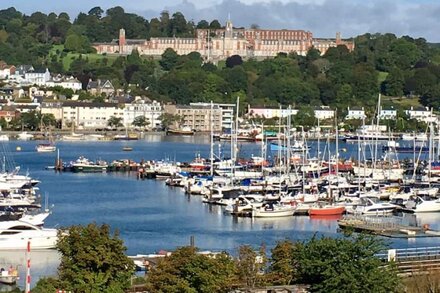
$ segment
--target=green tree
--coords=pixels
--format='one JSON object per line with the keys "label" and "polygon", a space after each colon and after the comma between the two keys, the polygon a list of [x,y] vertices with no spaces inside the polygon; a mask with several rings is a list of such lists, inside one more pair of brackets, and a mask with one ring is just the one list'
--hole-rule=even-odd
{"label": "green tree", "polygon": [[405,78],[402,70],[396,68],[391,71],[390,72],[387,77],[383,84],[383,90],[386,95],[393,96],[401,97],[403,94],[404,85],[405,81]]}
{"label": "green tree", "polygon": [[164,113],[160,115],[159,120],[161,121],[163,129],[167,129],[176,124],[180,124],[180,121],[181,123],[183,117],[179,116],[180,115],[175,115],[167,113]]}
{"label": "green tree", "polygon": [[38,113],[34,110],[32,110],[32,111],[24,113],[22,113],[20,117],[22,125],[25,129],[31,130],[33,131],[39,128],[40,124],[40,118],[39,113]]}
{"label": "green tree", "polygon": [[292,241],[288,240],[284,240],[278,242],[276,246],[272,249],[271,254],[270,265],[268,274],[272,284],[279,285],[291,285],[297,277],[297,265],[295,260],[293,256],[295,251],[295,245]]}
{"label": "green tree", "polygon": [[238,250],[238,256],[236,262],[237,271],[239,280],[241,284],[249,288],[253,288],[261,283],[261,274],[264,267],[264,263],[258,253],[254,251],[252,247],[248,245],[241,245]]}
{"label": "green tree", "polygon": [[221,25],[219,21],[215,19],[216,20],[211,21],[210,25],[209,26],[210,29],[220,29],[221,27]]}
{"label": "green tree", "polygon": [[146,117],[142,115],[140,116],[135,117],[132,123],[133,126],[144,128],[149,125],[149,121],[147,121]]}
{"label": "green tree", "polygon": [[310,240],[297,246],[294,254],[294,258],[298,264],[298,282],[311,285],[311,292],[348,292],[352,293],[369,291],[370,292],[398,292],[400,281],[397,276],[397,272],[392,265],[387,267],[375,255],[385,248],[383,242],[377,238],[370,236],[360,235],[353,238],[336,238],[324,237],[320,238],[314,237]]}
{"label": "green tree", "polygon": [[44,126],[49,127],[55,127],[57,125],[57,121],[54,115],[55,114],[42,114],[41,116],[41,120]]}
{"label": "green tree", "polygon": [[161,58],[162,57],[159,63],[163,69],[168,71],[174,68],[176,65],[179,59],[179,57],[178,55],[173,49],[169,48],[165,50],[166,51],[162,54]]}
{"label": "green tree", "polygon": [[64,231],[60,232],[57,247],[61,255],[61,262],[59,266],[59,280],[65,290],[70,290],[74,292],[89,292],[93,293],[104,292],[123,292],[130,286],[130,278],[134,272],[134,264],[125,254],[126,248],[116,231],[112,236],[109,226],[103,225],[90,224],[86,226],[73,226]]}
{"label": "green tree", "polygon": [[121,127],[123,126],[122,121],[123,119],[120,117],[111,116],[108,120],[107,123],[108,126],[111,127]]}
{"label": "green tree", "polygon": [[230,256],[225,253],[218,254],[214,257],[211,257],[197,253],[197,249],[192,247],[183,247],[178,249],[169,256],[160,260],[156,266],[147,274],[147,286],[150,292],[180,292],[195,293],[228,292],[234,285],[234,276],[235,272],[234,263]]}
{"label": "green tree", "polygon": [[39,293],[56,292],[62,288],[59,280],[55,278],[51,277],[45,277],[39,279],[36,285],[32,290],[33,293]]}

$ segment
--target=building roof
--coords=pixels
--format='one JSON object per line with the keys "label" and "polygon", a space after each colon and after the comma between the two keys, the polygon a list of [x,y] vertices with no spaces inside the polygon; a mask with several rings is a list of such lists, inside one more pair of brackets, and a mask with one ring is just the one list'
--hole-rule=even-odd
{"label": "building roof", "polygon": [[80,107],[88,107],[101,108],[105,108],[118,107],[119,105],[118,103],[114,103],[98,102],[87,102],[71,101],[67,101],[63,103],[63,107],[73,107],[71,108]]}

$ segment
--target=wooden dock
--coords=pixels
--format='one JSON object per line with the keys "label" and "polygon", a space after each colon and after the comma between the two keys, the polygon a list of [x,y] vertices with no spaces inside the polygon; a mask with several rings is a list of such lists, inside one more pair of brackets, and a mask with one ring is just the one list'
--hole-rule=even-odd
{"label": "wooden dock", "polygon": [[363,232],[386,237],[395,238],[409,238],[432,237],[440,237],[440,231],[430,229],[428,225],[420,226],[416,226],[406,225],[402,223],[397,219],[392,217],[379,217],[357,216],[346,216],[337,222],[341,229],[350,229],[356,232]]}

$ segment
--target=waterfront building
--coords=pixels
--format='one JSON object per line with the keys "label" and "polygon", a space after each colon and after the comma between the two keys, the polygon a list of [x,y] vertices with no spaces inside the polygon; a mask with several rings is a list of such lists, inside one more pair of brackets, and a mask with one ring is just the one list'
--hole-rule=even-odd
{"label": "waterfront building", "polygon": [[174,128],[189,128],[198,131],[206,132],[211,131],[211,124],[212,126],[212,130],[216,132],[222,132],[222,108],[218,104],[214,104],[212,108],[212,117],[211,114],[211,105],[210,103],[206,105],[174,105],[172,104],[168,105],[164,105],[164,111],[169,114],[176,115],[180,116],[182,120],[177,123],[179,125],[173,125]]}
{"label": "waterfront building", "polygon": [[154,100],[153,101],[140,99],[137,99],[131,103],[125,104],[124,113],[124,125],[127,127],[133,127],[132,124],[135,118],[139,116],[144,116],[148,124],[146,128],[155,129],[161,128],[162,123],[160,117],[163,112],[162,105],[158,102]]}
{"label": "waterfront building", "polygon": [[341,45],[346,46],[349,51],[354,50],[354,41],[342,40],[340,33],[337,33],[336,39],[327,39],[313,38],[313,34],[309,31],[299,30],[288,30],[256,29],[234,28],[232,23],[229,19],[224,28],[214,30],[204,29],[197,29],[194,38],[182,38],[170,37],[143,39],[127,39],[123,27],[119,32],[119,38],[115,39],[108,43],[94,43],[93,46],[99,54],[115,54],[124,55],[131,54],[132,50],[137,50],[141,55],[160,56],[164,53],[166,49],[171,48],[180,55],[184,55],[193,52],[198,52],[207,61],[214,61],[223,60],[232,55],[239,55],[244,58],[252,58],[263,59],[269,57],[274,57],[279,53],[294,53],[305,56],[309,50],[313,47],[319,50],[323,55],[329,48]]}
{"label": "waterfront building", "polygon": [[355,119],[365,119],[366,117],[364,107],[358,108],[360,107],[354,107],[352,108],[348,107],[347,110],[348,113],[346,117],[345,118],[346,120]]}
{"label": "waterfront building", "polygon": [[255,118],[259,117],[268,119],[277,118],[284,118],[290,115],[295,115],[298,113],[298,109],[285,109],[277,107],[253,107],[249,105],[248,108],[247,114],[249,118]]}
{"label": "waterfront building", "polygon": [[124,109],[120,107],[118,103],[108,103],[86,102],[74,102],[70,101],[68,102],[64,102],[62,106],[62,128],[70,128],[73,122],[74,128],[87,129],[107,128],[108,119],[113,116],[123,120],[124,116]]}
{"label": "waterfront building", "polygon": [[52,101],[44,101],[42,102],[40,107],[42,116],[43,115],[46,114],[52,114],[55,118],[58,121],[62,121],[63,117],[63,113],[62,102],[58,101],[50,100]]}
{"label": "waterfront building", "polygon": [[314,109],[314,117],[320,120],[333,119],[335,115],[335,111],[328,106],[322,106]]}
{"label": "waterfront building", "polygon": [[385,109],[381,108],[379,115],[379,119],[388,120],[388,119],[393,120],[397,118],[397,110],[393,109]]}
{"label": "waterfront building", "polygon": [[[231,129],[233,125],[234,121],[234,110],[236,105],[234,104],[218,103],[213,103],[213,108],[218,107],[221,111],[221,128],[224,130]],[[190,106],[196,106],[211,107],[211,103],[204,103],[198,102],[200,103],[190,103]]]}

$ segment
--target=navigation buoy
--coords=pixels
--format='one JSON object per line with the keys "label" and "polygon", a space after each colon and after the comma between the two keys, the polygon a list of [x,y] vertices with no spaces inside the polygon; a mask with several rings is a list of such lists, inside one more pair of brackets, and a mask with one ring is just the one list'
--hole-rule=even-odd
{"label": "navigation buoy", "polygon": [[19,146],[17,146],[16,149],[16,151],[21,151],[21,147]]}

